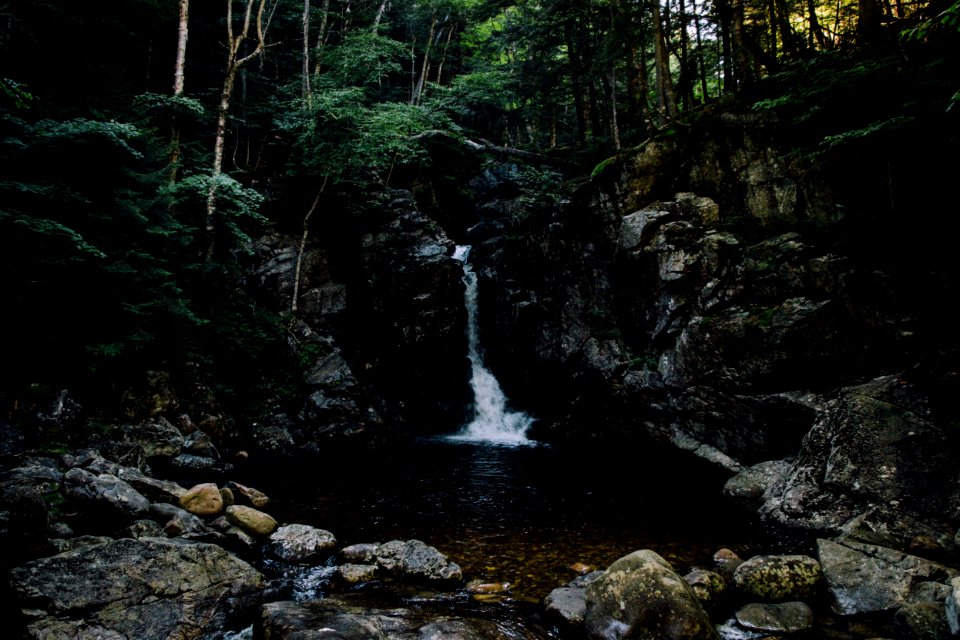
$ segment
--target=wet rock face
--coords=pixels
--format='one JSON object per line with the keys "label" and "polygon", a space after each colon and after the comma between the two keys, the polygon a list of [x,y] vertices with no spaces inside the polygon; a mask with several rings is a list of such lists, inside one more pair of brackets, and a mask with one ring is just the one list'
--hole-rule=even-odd
{"label": "wet rock face", "polygon": [[548,440],[603,438],[617,440],[643,429],[649,437],[686,449],[730,469],[793,456],[835,390],[910,366],[922,353],[947,353],[957,338],[939,321],[940,311],[916,291],[932,287],[922,266],[877,260],[876,248],[867,247],[860,221],[841,221],[833,214],[840,209],[820,177],[791,173],[764,124],[740,117],[717,123],[688,147],[676,140],[656,141],[575,193],[566,208],[537,213],[525,222],[524,233],[493,236],[473,251],[488,316],[482,319],[488,363],[515,404],[539,417],[535,436]]}
{"label": "wet rock face", "polygon": [[349,337],[369,366],[368,375],[404,417],[434,418],[460,410],[466,389],[465,316],[461,265],[451,257],[455,246],[439,226],[418,209],[410,192],[389,190],[383,194],[382,204],[364,215],[360,241],[360,263],[364,280],[356,294],[357,303],[348,315],[369,332]]}
{"label": "wet rock face", "polygon": [[892,549],[848,541],[841,543],[829,540],[818,540],[818,551],[835,611],[845,615],[894,610],[906,605],[927,602],[949,603],[948,597],[952,594],[952,580],[958,577],[958,570]]}
{"label": "wet rock face", "polygon": [[263,578],[256,570],[218,546],[155,538],[125,539],[80,548],[55,556],[33,561],[11,570],[11,583],[19,604],[31,621],[28,628],[29,637],[134,637],[146,640],[175,637],[187,639],[199,637],[210,628],[222,628],[241,606],[250,606],[264,586]]}
{"label": "wet rock face", "polygon": [[[290,349],[303,365],[302,380],[306,391],[299,411],[255,426],[253,437],[266,445],[258,454],[280,457],[321,452],[328,443],[364,443],[383,441],[404,419],[424,425],[456,422],[466,400],[465,321],[461,264],[452,259],[454,247],[441,228],[419,209],[411,193],[393,189],[374,196],[369,207],[354,218],[323,227],[305,247],[300,265],[296,318],[291,327]],[[268,235],[257,243],[258,264],[247,277],[247,285],[260,291],[280,311],[288,311],[292,306],[300,247],[296,239]]]}
{"label": "wet rock face", "polygon": [[879,505],[889,511],[922,514],[931,524],[942,521],[955,522],[960,516],[960,473],[952,456],[960,444],[956,430],[932,418],[929,397],[911,382],[909,377],[885,376],[865,384],[843,389],[829,405],[804,440],[798,455],[781,479],[773,483],[764,495],[762,512],[782,523],[835,532],[846,523]]}

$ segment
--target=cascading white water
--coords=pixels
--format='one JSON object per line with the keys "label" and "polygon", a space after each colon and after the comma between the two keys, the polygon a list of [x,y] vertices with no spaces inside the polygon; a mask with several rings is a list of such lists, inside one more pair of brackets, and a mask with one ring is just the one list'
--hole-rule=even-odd
{"label": "cascading white water", "polygon": [[468,357],[471,363],[471,377],[470,384],[474,397],[474,418],[453,439],[485,441],[507,444],[530,444],[525,434],[535,419],[522,412],[509,411],[507,407],[507,400],[496,378],[484,365],[479,344],[478,311],[477,301],[478,295],[477,275],[469,263],[470,246],[457,246],[453,257],[462,263],[465,288],[465,305],[467,312]]}

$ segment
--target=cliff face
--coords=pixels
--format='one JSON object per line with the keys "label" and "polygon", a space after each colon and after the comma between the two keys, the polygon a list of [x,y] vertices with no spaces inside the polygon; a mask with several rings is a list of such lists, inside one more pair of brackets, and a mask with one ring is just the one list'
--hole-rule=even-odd
{"label": "cliff face", "polygon": [[[489,311],[485,322],[489,361],[513,399],[540,416],[538,435],[544,439],[650,437],[689,449],[734,471],[757,462],[794,455],[826,401],[839,389],[884,375],[921,370],[931,385],[950,385],[956,337],[942,319],[942,299],[956,289],[937,249],[912,247],[904,241],[918,232],[902,220],[899,231],[889,228],[889,212],[874,208],[872,169],[883,160],[869,159],[828,181],[815,165],[801,171],[780,140],[783,134],[774,121],[727,115],[699,125],[681,135],[652,142],[611,164],[575,193],[572,203],[528,218],[523,233],[491,237],[474,250]],[[910,210],[910,197],[902,194],[898,211]],[[866,194],[859,202],[852,182],[859,181]],[[915,186],[931,202],[929,186]]]}

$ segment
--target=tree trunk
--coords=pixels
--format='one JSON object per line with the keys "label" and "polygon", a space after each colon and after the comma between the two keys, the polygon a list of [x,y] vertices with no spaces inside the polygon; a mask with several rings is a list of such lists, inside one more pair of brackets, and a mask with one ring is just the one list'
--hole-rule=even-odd
{"label": "tree trunk", "polygon": [[626,108],[627,126],[635,126],[642,123],[645,128],[649,128],[650,118],[650,109],[647,97],[648,87],[645,62],[641,58],[639,49],[644,41],[645,35],[642,21],[637,18],[632,3],[628,4],[623,0],[614,0],[612,8],[614,8],[612,28],[618,28],[623,31],[625,40],[624,45],[627,51],[626,78],[629,100]]}
{"label": "tree trunk", "polygon": [[303,41],[302,62],[302,95],[305,105],[309,108],[312,102],[312,96],[310,74],[310,55],[309,30],[310,0],[304,0],[304,6],[302,24]]}
{"label": "tree trunk", "polygon": [[245,9],[242,29],[239,35],[234,35],[232,0],[227,0],[227,18],[228,44],[227,67],[219,105],[214,150],[214,157],[210,185],[208,192],[205,223],[207,246],[206,256],[208,260],[212,259],[215,247],[215,229],[217,184],[222,172],[228,114],[237,74],[242,66],[262,53],[264,45],[263,15],[266,0],[260,0],[255,21],[256,35],[256,44],[253,50],[244,56],[240,55],[241,47],[250,35],[250,29],[253,18],[252,11],[255,0],[247,0]]}
{"label": "tree trunk", "polygon": [[678,5],[679,35],[680,46],[679,51],[680,68],[679,89],[682,102],[685,109],[691,108],[693,104],[693,82],[695,74],[691,72],[689,45],[689,35],[687,31],[688,18],[684,0],[679,0]]}
{"label": "tree trunk", "polygon": [[818,19],[816,12],[816,7],[815,0],[808,0],[807,4],[809,19],[809,33],[808,46],[812,51],[816,45],[823,49],[828,49],[828,43]]}
{"label": "tree trunk", "polygon": [[326,188],[329,176],[325,176],[322,184],[311,206],[303,219],[302,228],[302,234],[295,266],[293,289],[291,301],[291,311],[295,313],[298,309],[299,290],[301,282],[302,262],[309,234],[309,227],[310,221]]}
{"label": "tree trunk", "polygon": [[610,107],[611,129],[615,150],[619,153],[621,149],[621,140],[619,127],[617,110],[616,87],[617,77],[615,63],[611,62],[610,81]]}
{"label": "tree trunk", "polygon": [[769,36],[770,40],[769,53],[772,58],[776,59],[778,54],[777,47],[777,22],[775,0],[768,0],[769,24]]}
{"label": "tree trunk", "polygon": [[184,91],[185,73],[184,74],[188,33],[189,0],[179,0],[179,9],[178,40],[175,66],[173,95],[178,96],[182,95]]}
{"label": "tree trunk", "polygon": [[[182,96],[185,84],[185,65],[188,34],[189,0],[179,0],[178,40],[175,64],[173,92],[173,96]],[[169,182],[175,184],[179,168],[180,150],[180,132],[176,122],[176,117],[174,113],[171,123],[171,129]]]}
{"label": "tree trunk", "polygon": [[724,62],[722,66],[722,91],[728,93],[734,93],[736,89],[736,77],[735,73],[737,64],[733,51],[733,11],[729,0],[716,0],[716,4],[718,17],[720,57]]}
{"label": "tree trunk", "polygon": [[436,79],[435,81],[437,85],[441,85],[441,80],[443,67],[446,61],[449,48],[456,24],[452,24],[448,29],[446,38],[436,74]]}
{"label": "tree trunk", "polygon": [[414,87],[410,102],[411,105],[416,105],[420,102],[429,70],[429,58],[434,38],[437,21],[436,16],[432,16],[428,38],[425,47],[420,75]]}
{"label": "tree trunk", "polygon": [[320,57],[320,53],[326,41],[328,35],[329,10],[330,0],[324,0],[321,9],[321,20],[319,29],[317,34],[316,53],[316,64],[314,65],[313,74],[319,75],[321,68]]}
{"label": "tree trunk", "polygon": [[745,27],[744,9],[742,0],[732,0],[731,11],[731,16],[733,43],[734,69],[735,82],[738,88],[745,89],[752,87],[755,83],[757,75],[754,57],[752,53]]}
{"label": "tree trunk", "polygon": [[572,19],[568,18],[564,23],[565,31],[565,38],[567,42],[567,51],[570,73],[570,78],[574,101],[575,112],[577,123],[577,139],[578,145],[583,146],[586,142],[586,125],[587,119],[585,110],[579,58],[579,50],[575,43],[574,31],[575,27]]}
{"label": "tree trunk", "polygon": [[858,44],[867,45],[875,43],[880,35],[881,27],[882,11],[878,0],[858,0],[858,9],[857,36]]}
{"label": "tree trunk", "polygon": [[663,119],[672,119],[676,117],[678,112],[669,69],[669,60],[665,44],[660,12],[659,0],[655,0],[652,4],[653,11],[655,64],[658,111]]}
{"label": "tree trunk", "polygon": [[372,26],[372,31],[377,32],[380,23],[384,14],[386,7],[388,3],[388,0],[382,0],[374,19]]}
{"label": "tree trunk", "polygon": [[709,99],[707,79],[706,66],[704,55],[704,49],[702,39],[700,17],[697,11],[696,0],[692,0],[692,8],[695,31],[695,38],[697,46],[697,66],[698,70],[702,96],[702,100],[705,104]]}

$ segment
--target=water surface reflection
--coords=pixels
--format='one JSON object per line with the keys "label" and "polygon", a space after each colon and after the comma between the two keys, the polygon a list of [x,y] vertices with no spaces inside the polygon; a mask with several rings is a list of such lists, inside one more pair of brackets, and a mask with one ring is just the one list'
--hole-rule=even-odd
{"label": "water surface reflection", "polygon": [[276,497],[287,496],[274,507],[281,520],[302,522],[333,531],[341,544],[418,538],[440,549],[460,565],[468,579],[510,583],[513,599],[538,600],[577,575],[570,567],[576,563],[601,568],[634,549],[653,548],[682,572],[693,566],[709,566],[713,551],[727,546],[745,556],[769,542],[753,520],[723,500],[720,492],[727,475],[690,456],[621,448],[616,451],[558,449],[545,446],[510,446],[424,437],[412,445],[376,455],[366,454],[321,465],[273,490]]}

